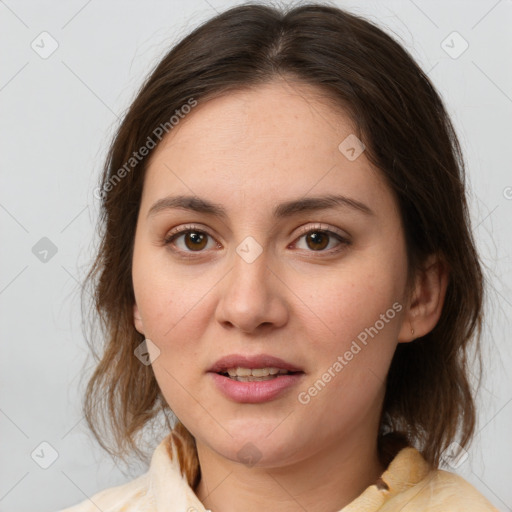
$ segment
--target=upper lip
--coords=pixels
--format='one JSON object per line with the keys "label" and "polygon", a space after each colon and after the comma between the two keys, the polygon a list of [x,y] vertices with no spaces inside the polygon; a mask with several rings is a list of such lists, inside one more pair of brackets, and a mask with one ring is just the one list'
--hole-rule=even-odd
{"label": "upper lip", "polygon": [[217,373],[225,371],[229,369],[239,367],[252,369],[273,367],[290,371],[291,372],[303,371],[296,366],[280,358],[266,354],[262,354],[249,356],[238,354],[231,354],[221,358],[207,371]]}

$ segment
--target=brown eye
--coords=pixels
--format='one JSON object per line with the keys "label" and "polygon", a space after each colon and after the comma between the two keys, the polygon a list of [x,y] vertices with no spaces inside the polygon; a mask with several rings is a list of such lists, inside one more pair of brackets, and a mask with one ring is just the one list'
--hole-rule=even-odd
{"label": "brown eye", "polygon": [[330,239],[329,235],[325,232],[319,231],[314,231],[306,234],[306,240],[309,248],[315,250],[322,250],[326,248],[329,243],[329,239]]}
{"label": "brown eye", "polygon": [[193,252],[199,253],[200,252],[207,252],[203,250],[215,247],[215,240],[207,233],[201,230],[188,227],[190,228],[181,229],[167,237],[164,242],[167,245],[176,253],[189,254]]}
{"label": "brown eye", "polygon": [[202,250],[206,246],[207,242],[207,235],[203,233],[199,232],[192,232],[194,231],[184,234],[184,238],[185,244],[187,248],[193,251]]}
{"label": "brown eye", "polygon": [[326,255],[335,253],[342,250],[351,244],[350,240],[330,230],[317,227],[313,227],[308,230],[304,229],[301,236],[300,236],[295,244],[296,248],[308,251],[309,252],[318,252]]}

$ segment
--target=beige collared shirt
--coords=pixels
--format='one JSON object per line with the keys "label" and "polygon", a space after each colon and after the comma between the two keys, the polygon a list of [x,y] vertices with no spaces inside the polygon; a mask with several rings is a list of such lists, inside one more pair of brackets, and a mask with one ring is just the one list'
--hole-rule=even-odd
{"label": "beige collared shirt", "polygon": [[[430,470],[426,462],[416,449],[410,447],[400,450],[376,484],[370,486],[354,500],[338,512],[499,512],[474,487],[461,477],[443,470]],[[140,512],[207,512],[188,483],[185,477],[181,475],[177,456],[171,457],[170,453],[176,453],[169,435],[155,449],[148,472],[128,483],[101,491],[83,502],[58,512]]]}

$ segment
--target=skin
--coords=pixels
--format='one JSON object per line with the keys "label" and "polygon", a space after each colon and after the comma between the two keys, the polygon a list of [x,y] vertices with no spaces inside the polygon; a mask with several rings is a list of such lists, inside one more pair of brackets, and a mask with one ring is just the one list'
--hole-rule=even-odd
{"label": "skin", "polygon": [[[406,294],[406,250],[401,220],[393,194],[363,153],[354,161],[347,159],[337,145],[355,131],[348,117],[333,108],[310,86],[278,80],[251,90],[240,91],[200,103],[153,151],[146,175],[136,232],[133,258],[134,326],[157,346],[161,353],[151,366],[168,405],[196,439],[202,478],[195,492],[206,507],[214,511],[264,510],[324,512],[338,510],[352,501],[385,470],[378,461],[376,441],[387,372],[397,343],[410,341],[431,331],[440,317],[448,273],[436,257],[429,258],[426,271],[418,273],[411,296]],[[236,353],[277,355],[304,370],[301,383],[272,401],[258,404],[236,403],[219,392],[207,371],[221,356]],[[403,307],[307,405],[299,402],[297,393],[308,390],[366,328],[372,326],[396,302]],[[347,207],[302,212],[277,220],[272,217],[273,208],[284,201],[338,193],[366,204],[374,213],[369,215]],[[174,207],[148,216],[149,208],[162,197],[181,194],[194,195],[224,206],[227,219]],[[175,228],[191,225],[209,235],[199,251],[186,234],[165,245],[165,239]],[[251,264],[238,255],[235,249],[250,235],[264,250]],[[347,238],[351,244],[342,244],[331,234],[319,249],[300,227],[318,233],[319,227]],[[255,465],[245,465],[236,452],[251,442],[260,457]]]}

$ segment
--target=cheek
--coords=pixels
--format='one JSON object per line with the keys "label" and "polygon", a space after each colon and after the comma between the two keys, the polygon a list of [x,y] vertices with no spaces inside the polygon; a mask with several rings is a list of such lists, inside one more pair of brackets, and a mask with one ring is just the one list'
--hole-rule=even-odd
{"label": "cheek", "polygon": [[[398,333],[397,326],[397,312],[394,308],[386,315],[394,303],[401,300],[401,291],[402,273],[394,263],[387,264],[382,260],[366,258],[366,260],[354,258],[352,263],[327,272],[321,268],[314,274],[297,274],[293,280],[293,291],[304,302],[301,307],[304,323],[309,316],[308,325],[318,333],[317,341],[325,346],[342,344],[357,337],[359,333],[379,322],[378,328],[387,335],[391,335],[391,331]],[[385,315],[385,327],[381,325],[381,315]]]}
{"label": "cheek", "polygon": [[[187,418],[191,413],[189,413],[191,396],[187,390],[195,389],[195,380],[197,376],[197,364],[201,359],[199,343],[191,342],[195,340],[201,340],[205,329],[205,307],[209,307],[205,295],[206,288],[201,288],[190,278],[181,273],[164,271],[162,266],[155,267],[158,271],[148,271],[149,266],[138,266],[134,259],[133,279],[136,299],[144,327],[145,336],[155,343],[160,351],[158,356],[152,363],[153,372],[166,402],[176,415],[181,418]],[[194,416],[194,422],[200,419]],[[192,408],[195,415],[196,409]]]}
{"label": "cheek", "polygon": [[310,325],[320,325],[318,329],[310,328],[308,337],[311,343],[309,348],[314,362],[314,370],[306,386],[302,388],[299,400],[312,415],[322,415],[327,409],[332,420],[324,428],[332,428],[334,433],[339,422],[354,426],[364,418],[369,418],[380,406],[384,394],[386,377],[397,343],[400,313],[403,307],[396,299],[394,287],[378,283],[370,272],[368,285],[355,284],[354,277],[344,280],[336,286],[333,282],[325,296],[318,296],[310,310],[318,311],[322,321]]}
{"label": "cheek", "polygon": [[150,249],[140,248],[134,251],[132,274],[135,297],[145,330],[146,336],[162,343],[169,339],[180,339],[177,334],[186,322],[189,334],[190,328],[199,327],[197,323],[191,322],[190,318],[203,308],[207,301],[203,301],[206,293],[213,288],[218,278],[211,273],[204,273],[195,271],[190,267],[183,266],[177,271],[175,266],[170,265],[169,258],[164,251],[156,251]]}
{"label": "cheek", "polygon": [[300,321],[308,332],[307,337],[310,341],[314,365],[314,374],[309,382],[313,387],[305,390],[304,401],[310,400],[317,411],[327,408],[335,415],[342,416],[349,410],[362,414],[378,404],[384,389],[386,376],[396,347],[403,307],[401,294],[404,281],[402,261],[396,254],[387,256],[381,249],[366,256],[346,260],[343,267],[328,273],[323,268],[315,274],[296,279],[294,290],[300,296],[307,297],[307,307],[301,307],[303,317]]}
{"label": "cheek", "polygon": [[207,322],[211,320],[213,313],[212,303],[208,299],[208,291],[213,290],[218,278],[218,274],[193,271],[184,267],[177,271],[175,266],[171,267],[164,251],[156,251],[135,246],[132,271],[135,296],[144,328],[145,336],[158,346],[160,353],[152,365],[155,376],[167,402],[177,414],[181,409],[181,403],[189,405],[190,397],[185,390],[191,389],[194,377],[197,373],[198,362],[203,359],[200,342],[207,327]]}

